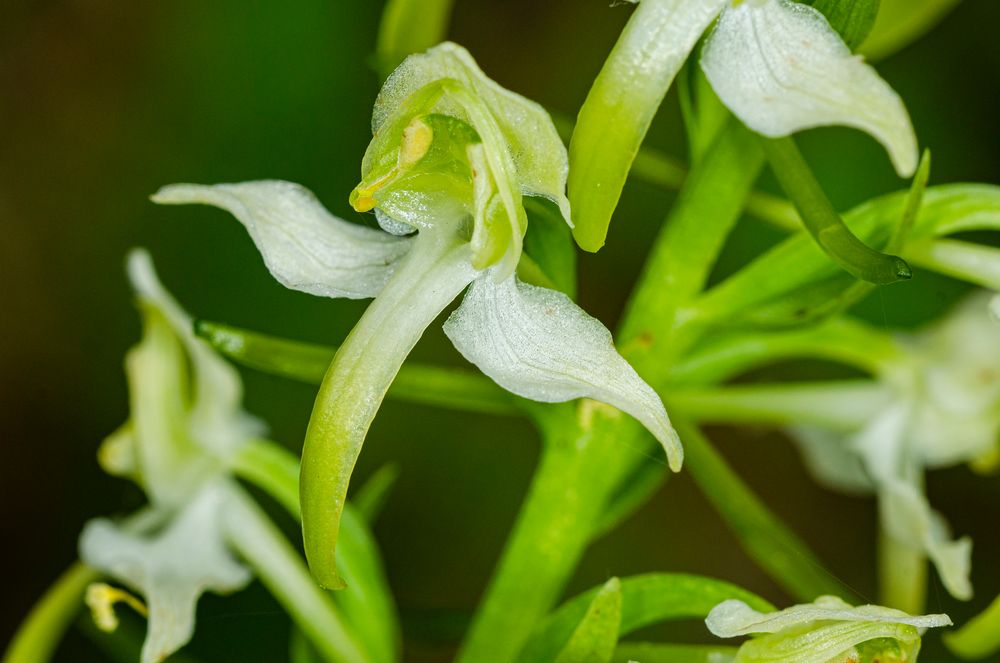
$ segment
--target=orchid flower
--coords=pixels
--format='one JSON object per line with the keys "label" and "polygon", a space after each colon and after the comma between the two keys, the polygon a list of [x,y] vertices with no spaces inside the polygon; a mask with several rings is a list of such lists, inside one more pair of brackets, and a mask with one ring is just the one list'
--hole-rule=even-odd
{"label": "orchid flower", "polygon": [[[818,9],[791,0],[642,0],[595,82],[581,110],[570,148],[571,171],[567,188],[577,216],[574,234],[581,247],[594,252],[604,244],[608,226],[633,160],[659,106],[678,72],[712,22],[718,20],[702,47],[701,66],[710,85],[726,107],[751,129],[770,138],[784,137],[808,128],[830,125],[848,126],[868,132],[886,148],[899,175],[907,178],[915,172],[919,160],[915,134],[902,100],[871,66],[854,54]],[[609,142],[616,144],[617,150],[596,149]]]}
{"label": "orchid flower", "polygon": [[[132,410],[130,420],[104,442],[98,460],[109,473],[133,479],[148,495],[149,507],[118,522],[102,517],[87,523],[79,540],[80,556],[86,564],[143,596],[144,603],[124,590],[101,583],[92,585],[86,596],[98,626],[109,631],[117,627],[114,605],[123,602],[148,618],[148,628],[141,654],[142,663],[160,662],[187,643],[193,635],[197,602],[204,592],[230,593],[245,587],[256,574],[329,660],[347,663],[376,661],[383,645],[364,641],[348,627],[378,601],[370,584],[359,582],[370,593],[359,603],[356,596],[336,605],[311,580],[302,559],[235,479],[263,443],[256,439],[264,427],[241,409],[242,385],[239,374],[194,333],[192,320],[159,283],[147,253],[134,251],[128,259],[128,271],[144,317],[144,340],[129,353],[126,363]],[[355,524],[350,535],[355,549],[358,535]]]}
{"label": "orchid flower", "polygon": [[[142,651],[142,663],[161,661],[192,638],[197,599],[206,590],[225,594],[243,588],[251,580],[251,572],[229,553],[221,518],[233,487],[224,467],[245,441],[261,431],[261,425],[240,409],[242,387],[237,372],[194,336],[190,319],[158,282],[147,253],[138,251],[131,253],[127,268],[144,317],[144,338],[129,354],[126,361],[132,410],[131,419],[102,445],[98,458],[109,473],[134,479],[150,498],[149,510],[121,524],[102,517],[87,524],[80,538],[81,559],[146,597],[149,629]],[[90,593],[95,614],[103,614],[102,623],[113,627],[108,604],[121,600],[137,605],[119,592],[94,592]]]}
{"label": "orchid flower", "polygon": [[462,47],[446,43],[408,59],[388,78],[374,106],[373,139],[362,162],[362,180],[349,197],[357,212],[375,211],[381,231],[334,218],[305,188],[285,182],[264,181],[208,186],[181,184],[165,187],[152,198],[156,203],[204,203],[228,210],[245,226],[275,278],[290,288],[328,297],[375,298],[336,355],[320,389],[303,449],[301,498],[306,555],[315,576],[323,587],[343,586],[333,562],[340,516],[352,471],[368,429],[393,378],[422,333],[460,293],[468,288],[461,306],[445,321],[444,330],[461,354],[506,390],[535,401],[556,402],[587,397],[608,403],[636,417],[663,444],[672,469],[679,470],[683,453],[660,398],[615,350],[610,332],[561,293],[521,281],[517,275],[527,218],[521,199],[528,194],[553,200],[569,224],[569,204],[564,194],[567,156],[549,117],[540,106],[491,82]]}
{"label": "orchid flower", "polygon": [[1000,355],[995,351],[1000,340],[1000,324],[991,315],[987,306],[989,294],[981,291],[961,304],[945,319],[916,336],[902,340],[904,351],[882,378],[893,398],[879,413],[848,434],[801,426],[792,430],[811,470],[826,484],[846,492],[877,492],[883,531],[901,546],[922,552],[934,563],[946,588],[955,598],[970,599],[973,591],[969,580],[971,541],[967,538],[952,540],[943,517],[932,509],[923,493],[923,470],[967,463],[984,471],[1000,464]]}
{"label": "orchid flower", "polygon": [[952,625],[950,618],[943,614],[911,616],[901,611],[874,605],[854,607],[833,596],[820,596],[815,602],[770,613],[760,613],[738,599],[727,600],[713,608],[706,619],[706,625],[714,635],[724,638],[752,635],[738,650],[733,663],[876,663],[914,663],[920,650],[921,636],[925,629]]}

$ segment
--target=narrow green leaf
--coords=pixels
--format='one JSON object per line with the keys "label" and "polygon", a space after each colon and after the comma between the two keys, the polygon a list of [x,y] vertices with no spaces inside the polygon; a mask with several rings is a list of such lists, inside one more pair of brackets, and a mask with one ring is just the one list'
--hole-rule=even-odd
{"label": "narrow green leaf", "polygon": [[618,202],[631,165],[655,114],[674,78],[704,31],[722,8],[726,0],[703,0],[694,4],[683,0],[643,0],[636,9],[597,77],[580,111],[569,147],[570,166],[568,190],[574,217],[574,237],[582,249],[593,252],[599,250],[605,241],[612,214]]}
{"label": "narrow green leaf", "polygon": [[619,644],[615,651],[613,663],[628,663],[637,661],[643,663],[729,663],[734,660],[738,650],[734,647],[703,645],[670,644],[639,642],[627,642]]}
{"label": "narrow green leaf", "polygon": [[583,617],[566,644],[555,659],[554,663],[610,663],[616,646],[621,618],[622,599],[621,584],[619,578],[612,578],[597,592]]}
{"label": "narrow green leaf", "polygon": [[833,595],[854,600],[853,592],[826,570],[808,546],[783,523],[752,491],[726,462],[697,427],[691,425],[684,421],[677,427],[685,444],[687,468],[702,492],[726,522],[747,554],[774,580],[797,599],[808,602],[822,595]]}
{"label": "narrow green leaf", "polygon": [[[197,321],[195,332],[222,354],[237,363],[266,373],[313,384],[319,384],[337,351],[337,347],[312,344],[284,339],[209,321]],[[517,404],[520,400],[485,377],[467,370],[412,364],[403,365],[389,390],[387,396],[409,402],[500,415],[513,415],[522,413]]]}
{"label": "narrow green leaf", "polygon": [[879,12],[880,0],[806,0],[804,4],[810,4],[824,14],[830,24],[840,35],[851,50],[855,51],[871,32]]}
{"label": "narrow green leaf", "polygon": [[763,138],[762,142],[773,172],[796,207],[807,229],[824,252],[846,271],[861,280],[877,284],[887,284],[911,278],[912,273],[908,265],[899,257],[881,253],[870,248],[855,236],[836,212],[799,151],[792,137],[774,139]]}
{"label": "narrow green leaf", "polygon": [[99,573],[77,561],[59,577],[36,604],[20,626],[9,643],[2,659],[2,663],[44,663],[50,660],[68,628],[83,608],[83,600],[86,588],[100,577]]}
{"label": "narrow green leaf", "polygon": [[944,642],[952,652],[963,659],[972,660],[984,659],[1000,650],[1000,595],[985,610],[956,631],[944,634]]}
{"label": "narrow green leaf", "polygon": [[[619,638],[646,626],[670,620],[704,618],[713,607],[725,600],[733,598],[742,600],[762,611],[774,610],[767,601],[730,583],[701,576],[663,573],[634,576],[621,580],[621,620],[619,631]],[[538,628],[517,658],[518,663],[549,663],[555,658],[572,636],[600,589],[594,588],[568,601],[549,616]]]}
{"label": "narrow green leaf", "polygon": [[389,0],[383,11],[376,42],[376,65],[383,79],[410,54],[421,52],[445,40],[454,0]]}

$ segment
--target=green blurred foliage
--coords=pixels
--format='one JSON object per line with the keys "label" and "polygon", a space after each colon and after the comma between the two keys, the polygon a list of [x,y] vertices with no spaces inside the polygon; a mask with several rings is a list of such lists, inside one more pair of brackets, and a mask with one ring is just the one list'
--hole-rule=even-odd
{"label": "green blurred foliage", "polygon": [[[121,359],[140,329],[122,273],[122,258],[130,246],[150,247],[164,281],[194,315],[310,341],[340,343],[365,303],[322,300],[285,290],[271,280],[242,228],[221,212],[206,208],[155,208],[146,197],[164,183],[282,178],[304,183],[343,218],[372,224],[346,204],[370,136],[369,116],[379,80],[371,65],[381,3],[358,0],[114,2],[110,0],[11,1],[4,3],[0,25],[0,266],[2,329],[0,348],[0,533],[8,577],[0,603],[0,641],[5,642],[32,601],[75,556],[76,538],[87,517],[133,509],[141,497],[131,486],[101,474],[94,457],[98,442],[124,420],[128,408]],[[355,475],[361,480],[389,460],[400,466],[400,479],[376,529],[409,639],[408,661],[445,661],[487,579],[529,480],[538,446],[529,424],[388,402],[376,421]],[[934,152],[933,182],[998,181],[1000,153],[996,92],[1000,87],[1000,49],[989,26],[1000,22],[1000,3],[968,0],[922,41],[880,64],[880,70],[906,100],[923,144]],[[466,46],[496,81],[564,113],[574,114],[629,13],[628,6],[581,0],[457,0],[450,37]],[[570,588],[571,593],[616,576],[654,570],[696,572],[732,580],[781,604],[786,598],[750,563],[683,473],[636,516],[592,547]],[[723,451],[757,491],[861,595],[874,598],[873,502],[835,495],[814,486],[788,443],[768,430],[712,430]],[[580,302],[608,324],[614,322],[673,194],[632,183],[626,188],[608,244],[600,254],[580,256]],[[971,605],[960,605],[932,586],[930,610],[950,612],[959,623],[1000,588],[1000,538],[1000,482],[959,468],[930,474],[930,495],[958,532],[975,537],[974,578],[981,596]],[[283,660],[289,621],[257,586],[232,599],[205,598],[193,651],[210,660]],[[827,129],[810,132],[799,141],[829,195],[840,209],[902,186],[879,146],[859,132]],[[946,308],[963,288],[919,271],[912,282],[874,293],[859,309],[879,324],[911,326]],[[311,408],[312,388],[246,372],[248,408],[270,422],[273,438],[297,449]],[[719,269],[725,273],[776,238],[773,230],[748,221],[732,236]],[[679,111],[671,95],[647,140],[672,154],[685,155]],[[461,362],[436,325],[414,352],[420,361]],[[99,649],[73,635],[56,660],[82,662],[103,659]],[[698,625],[661,630],[682,639],[706,639]]]}

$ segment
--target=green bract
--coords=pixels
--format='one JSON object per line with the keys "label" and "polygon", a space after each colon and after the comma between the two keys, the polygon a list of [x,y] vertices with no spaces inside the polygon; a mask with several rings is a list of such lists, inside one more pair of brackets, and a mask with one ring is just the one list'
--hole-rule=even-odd
{"label": "green bract", "polygon": [[537,105],[490,82],[461,47],[447,43],[407,59],[387,80],[376,103],[373,119],[374,136],[362,163],[362,179],[349,198],[357,211],[374,210],[384,233],[334,218],[310,194],[294,184],[270,181],[210,186],[180,184],[166,187],[153,197],[160,203],[205,203],[228,209],[246,226],[274,277],[289,287],[324,296],[376,297],[337,353],[322,383],[302,452],[301,501],[306,554],[317,580],[326,587],[342,587],[333,561],[339,523],[350,477],[369,426],[399,368],[427,326],[471,284],[462,304],[445,323],[445,332],[462,354],[506,390],[529,399],[551,403],[585,396],[608,403],[638,418],[664,446],[671,468],[679,470],[683,453],[660,398],[616,351],[609,330],[574,304],[564,293],[524,283],[516,276],[527,220],[523,196],[541,196],[554,202],[569,223],[569,207],[565,197],[566,153],[547,114]]}
{"label": "green bract", "polygon": [[914,663],[919,652],[922,629],[951,625],[951,620],[943,614],[914,617],[898,610],[872,605],[854,607],[835,597],[822,595],[812,604],[800,605],[767,614],[758,612],[739,600],[728,600],[715,607],[705,620],[709,630],[718,637],[727,638],[752,634],[756,636],[743,644],[736,655],[735,663]]}

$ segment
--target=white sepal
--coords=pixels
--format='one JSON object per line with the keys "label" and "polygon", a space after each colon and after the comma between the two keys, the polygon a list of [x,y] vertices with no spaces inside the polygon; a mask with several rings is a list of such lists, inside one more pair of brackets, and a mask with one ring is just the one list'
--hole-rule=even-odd
{"label": "white sepal", "polygon": [[473,282],[461,305],[444,324],[445,332],[463,356],[504,388],[520,396],[542,402],[559,402],[586,397],[609,404],[635,417],[663,444],[672,470],[679,471],[683,457],[683,451],[660,398],[615,349],[611,334],[600,322],[583,311],[563,293],[523,283],[512,277],[497,284],[488,272]]}
{"label": "white sepal", "polygon": [[904,545],[925,552],[934,564],[945,587],[951,595],[962,600],[972,599],[972,586],[970,580],[972,540],[968,537],[952,540],[946,521],[938,512],[932,510],[925,496],[912,486],[896,479],[881,485],[879,490],[881,523],[887,535]]}
{"label": "white sepal", "polygon": [[330,214],[310,191],[296,184],[275,179],[234,184],[205,185],[177,184],[164,187],[151,198],[161,204],[207,204],[228,210],[246,227],[272,275],[286,287],[319,296],[360,299],[376,296],[388,280],[396,263],[409,249],[410,240],[344,221]]}
{"label": "white sepal", "polygon": [[771,613],[762,613],[753,609],[743,601],[732,599],[723,602],[713,608],[706,619],[706,624],[711,632],[718,637],[727,638],[760,633],[774,633],[813,622],[824,621],[838,621],[906,624],[918,628],[947,626],[952,624],[951,618],[943,614],[912,616],[902,611],[875,605],[866,605],[855,607],[834,596],[821,596],[812,603],[799,605]]}
{"label": "white sepal", "polygon": [[204,591],[227,593],[242,589],[252,579],[249,571],[232,557],[224,543],[222,515],[228,495],[226,487],[221,482],[206,485],[164,530],[150,536],[137,535],[105,519],[96,519],[87,524],[80,541],[80,557],[88,564],[143,595],[148,606],[148,629],[141,656],[142,663],[158,663],[190,641],[193,633],[197,600]]}
{"label": "white sepal", "polygon": [[791,0],[746,0],[723,11],[703,50],[701,65],[718,96],[746,125],[759,133],[772,137],[786,136],[800,130],[824,125],[843,125],[866,131],[884,145],[900,177],[910,177],[918,164],[917,142],[909,116],[901,99],[873,68],[852,53],[820,12],[814,8]]}

